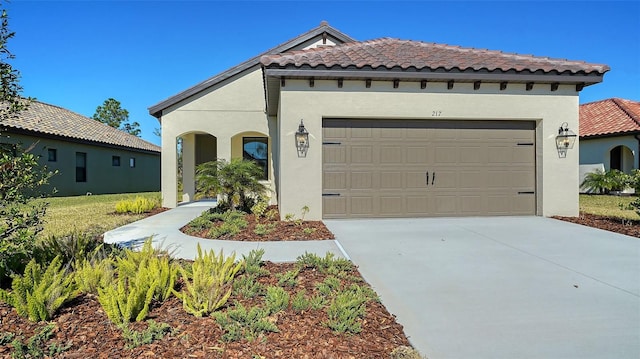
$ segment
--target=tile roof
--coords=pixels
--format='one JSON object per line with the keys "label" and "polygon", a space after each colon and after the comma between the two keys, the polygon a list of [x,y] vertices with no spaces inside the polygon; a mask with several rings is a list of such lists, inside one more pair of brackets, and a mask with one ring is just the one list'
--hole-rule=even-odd
{"label": "tile roof", "polygon": [[296,67],[309,66],[313,68],[321,66],[329,68],[341,68],[354,67],[359,68],[370,67],[374,69],[383,68],[390,69],[399,68],[404,70],[412,68],[419,70],[425,69],[464,70],[510,71],[534,71],[565,73],[597,73],[602,74],[610,69],[607,65],[592,64],[581,61],[574,61],[562,59],[556,59],[496,51],[439,44],[388,38],[382,38],[368,41],[347,43],[332,47],[316,48],[262,56],[261,63],[265,66],[292,66]]}
{"label": "tile roof", "polygon": [[21,113],[16,117],[5,120],[0,125],[8,129],[13,128],[73,139],[145,151],[160,152],[161,148],[136,136],[127,133],[111,127],[100,122],[60,107],[36,101],[32,101],[27,110]]}
{"label": "tile roof", "polygon": [[579,106],[580,137],[599,136],[606,135],[630,133],[640,133],[640,102],[616,98],[613,98],[585,104]]}

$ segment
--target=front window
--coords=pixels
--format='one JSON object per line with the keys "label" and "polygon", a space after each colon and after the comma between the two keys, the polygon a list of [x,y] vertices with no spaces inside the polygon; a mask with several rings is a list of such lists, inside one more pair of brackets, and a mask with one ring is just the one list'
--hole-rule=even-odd
{"label": "front window", "polygon": [[86,153],[78,152],[76,152],[76,182],[86,182],[87,180],[86,163]]}
{"label": "front window", "polygon": [[48,151],[48,161],[51,162],[56,162],[57,160],[57,149],[53,149],[49,148]]}
{"label": "front window", "polygon": [[120,160],[121,160],[120,156],[112,156],[112,166],[120,166]]}
{"label": "front window", "polygon": [[268,138],[264,137],[243,137],[243,159],[252,161],[256,163],[263,171],[263,175],[262,180],[268,180]]}

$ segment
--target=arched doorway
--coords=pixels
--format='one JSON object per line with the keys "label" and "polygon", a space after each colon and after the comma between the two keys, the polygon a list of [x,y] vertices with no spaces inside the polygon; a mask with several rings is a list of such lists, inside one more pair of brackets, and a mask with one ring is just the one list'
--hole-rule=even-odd
{"label": "arched doorway", "polygon": [[609,162],[610,170],[616,169],[629,174],[634,167],[634,155],[632,151],[627,147],[623,145],[619,145],[611,149],[609,153]]}

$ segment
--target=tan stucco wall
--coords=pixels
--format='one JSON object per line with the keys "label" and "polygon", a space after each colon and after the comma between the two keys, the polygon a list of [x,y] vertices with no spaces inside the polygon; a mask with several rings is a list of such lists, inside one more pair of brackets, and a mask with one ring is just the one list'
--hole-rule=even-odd
{"label": "tan stucco wall", "polygon": [[[274,131],[275,121],[269,121],[265,113],[265,101],[261,68],[257,66],[250,70],[223,82],[204,93],[180,102],[164,112],[162,118],[162,164],[163,168],[162,179],[163,205],[169,207],[176,207],[176,154],[172,149],[176,148],[176,137],[181,136],[185,139],[183,162],[185,178],[185,200],[191,200],[193,196],[193,179],[191,175],[195,161],[191,152],[196,149],[192,142],[196,138],[185,134],[206,133],[216,137],[218,158],[230,160],[232,156],[232,137],[250,131],[255,134],[271,135]],[[269,170],[270,178],[267,184],[275,194],[273,165]],[[271,151],[276,142],[271,139]],[[235,153],[243,153],[236,148]]]}
{"label": "tan stucco wall", "polygon": [[[571,216],[578,215],[578,145],[568,152],[566,158],[559,158],[555,144],[558,127],[566,121],[570,129],[578,129],[578,97],[574,86],[564,85],[552,93],[548,84],[536,84],[531,91],[526,91],[524,84],[509,84],[506,90],[500,91],[499,84],[483,84],[479,90],[473,90],[473,84],[456,83],[453,90],[448,90],[445,83],[429,83],[427,89],[420,89],[420,83],[400,82],[399,88],[394,89],[391,81],[373,82],[371,88],[366,89],[364,81],[344,81],[343,88],[338,88],[336,81],[316,80],[312,89],[307,80],[287,80],[286,86],[282,88],[279,107],[279,204],[281,213],[294,213],[298,216],[303,205],[310,207],[307,219],[321,219],[322,212],[322,118],[377,118],[459,120],[468,119],[491,120],[537,120],[537,182],[538,214],[546,216],[558,215]],[[301,118],[310,134],[310,147],[306,158],[298,158],[293,137]]]}
{"label": "tan stucco wall", "polygon": [[623,152],[623,156],[626,155],[629,157],[635,157],[635,159],[625,158],[624,161],[629,163],[633,163],[633,168],[640,168],[640,164],[638,162],[638,140],[632,135],[626,136],[604,137],[601,138],[585,139],[580,139],[580,155],[579,164],[596,164],[603,163],[606,170],[610,169],[610,150],[620,145],[626,146],[629,149],[630,153]]}
{"label": "tan stucco wall", "polygon": [[[22,143],[24,148],[38,141],[32,153],[41,156],[40,163],[47,166],[51,170],[58,170],[59,174],[52,177],[50,181],[50,189],[54,188],[58,191],[53,195],[58,196],[85,195],[88,191],[93,194],[143,192],[156,191],[160,190],[160,156],[144,153],[112,148],[77,143],[53,139],[39,139],[34,137],[18,134],[11,134],[9,139],[2,138],[3,143]],[[76,160],[76,152],[83,152],[87,154],[87,182],[75,182]],[[48,148],[57,149],[57,162],[48,162]],[[120,167],[112,166],[112,156],[120,156]],[[135,167],[130,169],[129,158],[135,158]]]}

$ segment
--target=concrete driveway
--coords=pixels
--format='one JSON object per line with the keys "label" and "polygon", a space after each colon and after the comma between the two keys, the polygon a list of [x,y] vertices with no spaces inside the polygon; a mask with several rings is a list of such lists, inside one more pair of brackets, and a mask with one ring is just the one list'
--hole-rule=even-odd
{"label": "concrete driveway", "polygon": [[446,218],[377,220],[325,220],[326,224],[369,282],[380,295],[384,304],[397,318],[414,346],[430,359],[455,358],[640,358],[640,240],[634,238],[547,218],[535,217],[494,217],[490,218]]}

